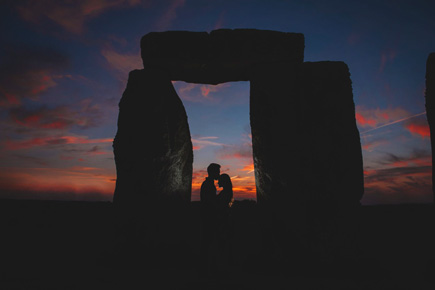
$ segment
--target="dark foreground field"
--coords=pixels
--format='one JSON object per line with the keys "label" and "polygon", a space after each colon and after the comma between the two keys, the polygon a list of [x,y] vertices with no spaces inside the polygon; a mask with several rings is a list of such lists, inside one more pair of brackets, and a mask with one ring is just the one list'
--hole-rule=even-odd
{"label": "dark foreground field", "polygon": [[216,279],[204,282],[197,278],[201,266],[198,259],[200,235],[198,204],[192,204],[188,218],[189,223],[185,230],[184,242],[179,242],[179,237],[161,236],[162,241],[150,251],[141,248],[142,240],[130,246],[117,247],[116,222],[112,204],[108,202],[77,202],[0,200],[1,251],[0,260],[0,289],[435,289],[435,238],[434,208],[428,205],[363,206],[359,234],[359,260],[333,269],[333,276],[327,265],[306,265],[304,271],[298,271],[296,266],[286,267],[292,261],[279,261],[279,252],[277,259],[258,262],[257,251],[260,246],[260,234],[255,204],[247,202],[239,204],[235,211],[234,265],[225,269],[220,269]]}

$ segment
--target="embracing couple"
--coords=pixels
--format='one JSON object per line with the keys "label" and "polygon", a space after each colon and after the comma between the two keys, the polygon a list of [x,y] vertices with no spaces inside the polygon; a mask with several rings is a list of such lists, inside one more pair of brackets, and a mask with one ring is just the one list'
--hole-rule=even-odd
{"label": "embracing couple", "polygon": [[[230,210],[233,199],[233,192],[231,180],[229,174],[220,174],[220,165],[212,162],[207,168],[208,176],[202,184],[200,192],[201,216],[201,254],[205,268],[214,267],[216,256],[216,250],[224,251],[223,256],[226,256],[230,264],[232,257],[232,247],[231,243],[233,232],[233,225],[231,219]],[[218,186],[223,188],[218,195],[214,180],[218,180]]]}

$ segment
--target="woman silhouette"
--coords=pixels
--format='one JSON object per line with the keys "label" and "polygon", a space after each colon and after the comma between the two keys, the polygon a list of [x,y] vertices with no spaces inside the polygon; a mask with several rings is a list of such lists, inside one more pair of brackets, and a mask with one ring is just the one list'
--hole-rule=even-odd
{"label": "woman silhouette", "polygon": [[218,179],[218,185],[224,189],[217,195],[217,219],[218,225],[217,230],[218,245],[221,250],[224,251],[223,256],[226,256],[228,264],[232,264],[232,249],[233,227],[233,223],[231,213],[231,207],[233,203],[233,191],[231,179],[228,174],[221,174]]}

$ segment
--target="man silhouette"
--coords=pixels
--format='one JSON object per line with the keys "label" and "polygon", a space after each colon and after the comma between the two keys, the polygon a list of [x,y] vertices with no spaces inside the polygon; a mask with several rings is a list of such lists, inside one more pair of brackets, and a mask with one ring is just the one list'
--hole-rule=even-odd
{"label": "man silhouette", "polygon": [[211,163],[207,168],[208,178],[207,176],[205,180],[202,184],[200,193],[200,197],[201,205],[208,206],[214,204],[216,201],[216,187],[214,181],[214,180],[218,180],[218,179],[220,175],[220,165],[215,163]]}
{"label": "man silhouette", "polygon": [[201,227],[201,262],[200,269],[202,278],[207,278],[212,271],[215,263],[215,254],[212,245],[215,241],[216,229],[217,225],[216,206],[217,196],[216,187],[214,181],[218,179],[220,175],[220,165],[212,162],[207,168],[208,176],[201,185],[200,196]]}

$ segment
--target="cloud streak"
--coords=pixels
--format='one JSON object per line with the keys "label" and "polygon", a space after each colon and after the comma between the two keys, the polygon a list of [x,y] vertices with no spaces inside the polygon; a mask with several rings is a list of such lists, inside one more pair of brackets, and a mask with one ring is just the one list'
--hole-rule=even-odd
{"label": "cloud streak", "polygon": [[432,163],[431,154],[425,151],[419,150],[415,150],[408,156],[400,156],[390,153],[386,153],[382,159],[377,162],[382,168],[366,168],[364,172],[365,194],[363,198],[363,203],[368,204],[378,203],[385,204],[392,203],[415,202],[432,202]]}
{"label": "cloud streak", "polygon": [[426,114],[427,113],[424,112],[403,118],[389,122],[385,124],[375,127],[371,129],[366,130],[360,133],[362,135],[366,134],[375,130],[376,130],[389,126],[402,122],[406,121],[419,116]]}
{"label": "cloud streak", "polygon": [[56,1],[46,0],[28,0],[26,1],[20,1],[17,7],[19,13],[24,20],[38,25],[47,24],[55,24],[63,28],[64,30],[74,34],[82,34],[85,29],[85,23],[91,19],[96,17],[109,9],[124,7],[132,7],[141,3],[141,0],[89,0],[83,1],[79,0],[75,1],[67,0],[60,0]]}
{"label": "cloud streak", "polygon": [[216,94],[232,86],[230,83],[226,83],[215,85],[205,85],[189,83],[179,82],[174,82],[174,87],[176,88],[177,92],[182,100],[195,103],[216,103],[220,102],[220,98],[216,98]]}
{"label": "cloud streak", "polygon": [[83,136],[63,136],[59,137],[39,137],[23,140],[5,140],[5,148],[10,151],[12,151],[24,149],[28,149],[33,147],[50,146],[54,146],[72,144],[87,144],[106,143],[113,142],[113,138],[97,139],[89,139]]}
{"label": "cloud streak", "polygon": [[84,129],[98,126],[103,114],[98,105],[92,103],[90,99],[85,99],[78,103],[79,108],[77,110],[73,110],[68,106],[61,106],[50,108],[44,106],[38,108],[28,109],[24,107],[11,108],[9,112],[9,117],[17,131],[22,132],[28,130],[35,134],[35,129],[42,131],[65,130],[75,126]]}
{"label": "cloud streak", "polygon": [[135,69],[142,69],[143,67],[142,61],[139,53],[120,53],[116,51],[111,48],[104,48],[101,53],[108,63],[113,70],[118,73],[121,78],[124,79],[128,76],[129,72]]}
{"label": "cloud streak", "polygon": [[185,5],[185,0],[173,0],[165,12],[157,22],[156,25],[156,29],[161,31],[169,29],[171,27],[172,23],[177,17],[177,10]]}
{"label": "cloud streak", "polygon": [[12,46],[6,46],[2,52],[5,57],[1,63],[2,69],[0,72],[0,106],[8,108],[20,106],[23,99],[36,99],[40,94],[57,85],[57,80],[68,76],[59,74],[68,67],[69,61],[68,57],[61,53],[50,48],[38,47]]}
{"label": "cloud streak", "polygon": [[206,147],[211,146],[224,146],[226,145],[218,142],[210,141],[211,140],[215,140],[219,138],[214,136],[209,136],[207,137],[202,137],[192,138],[191,140],[193,144],[193,150],[200,150]]}

